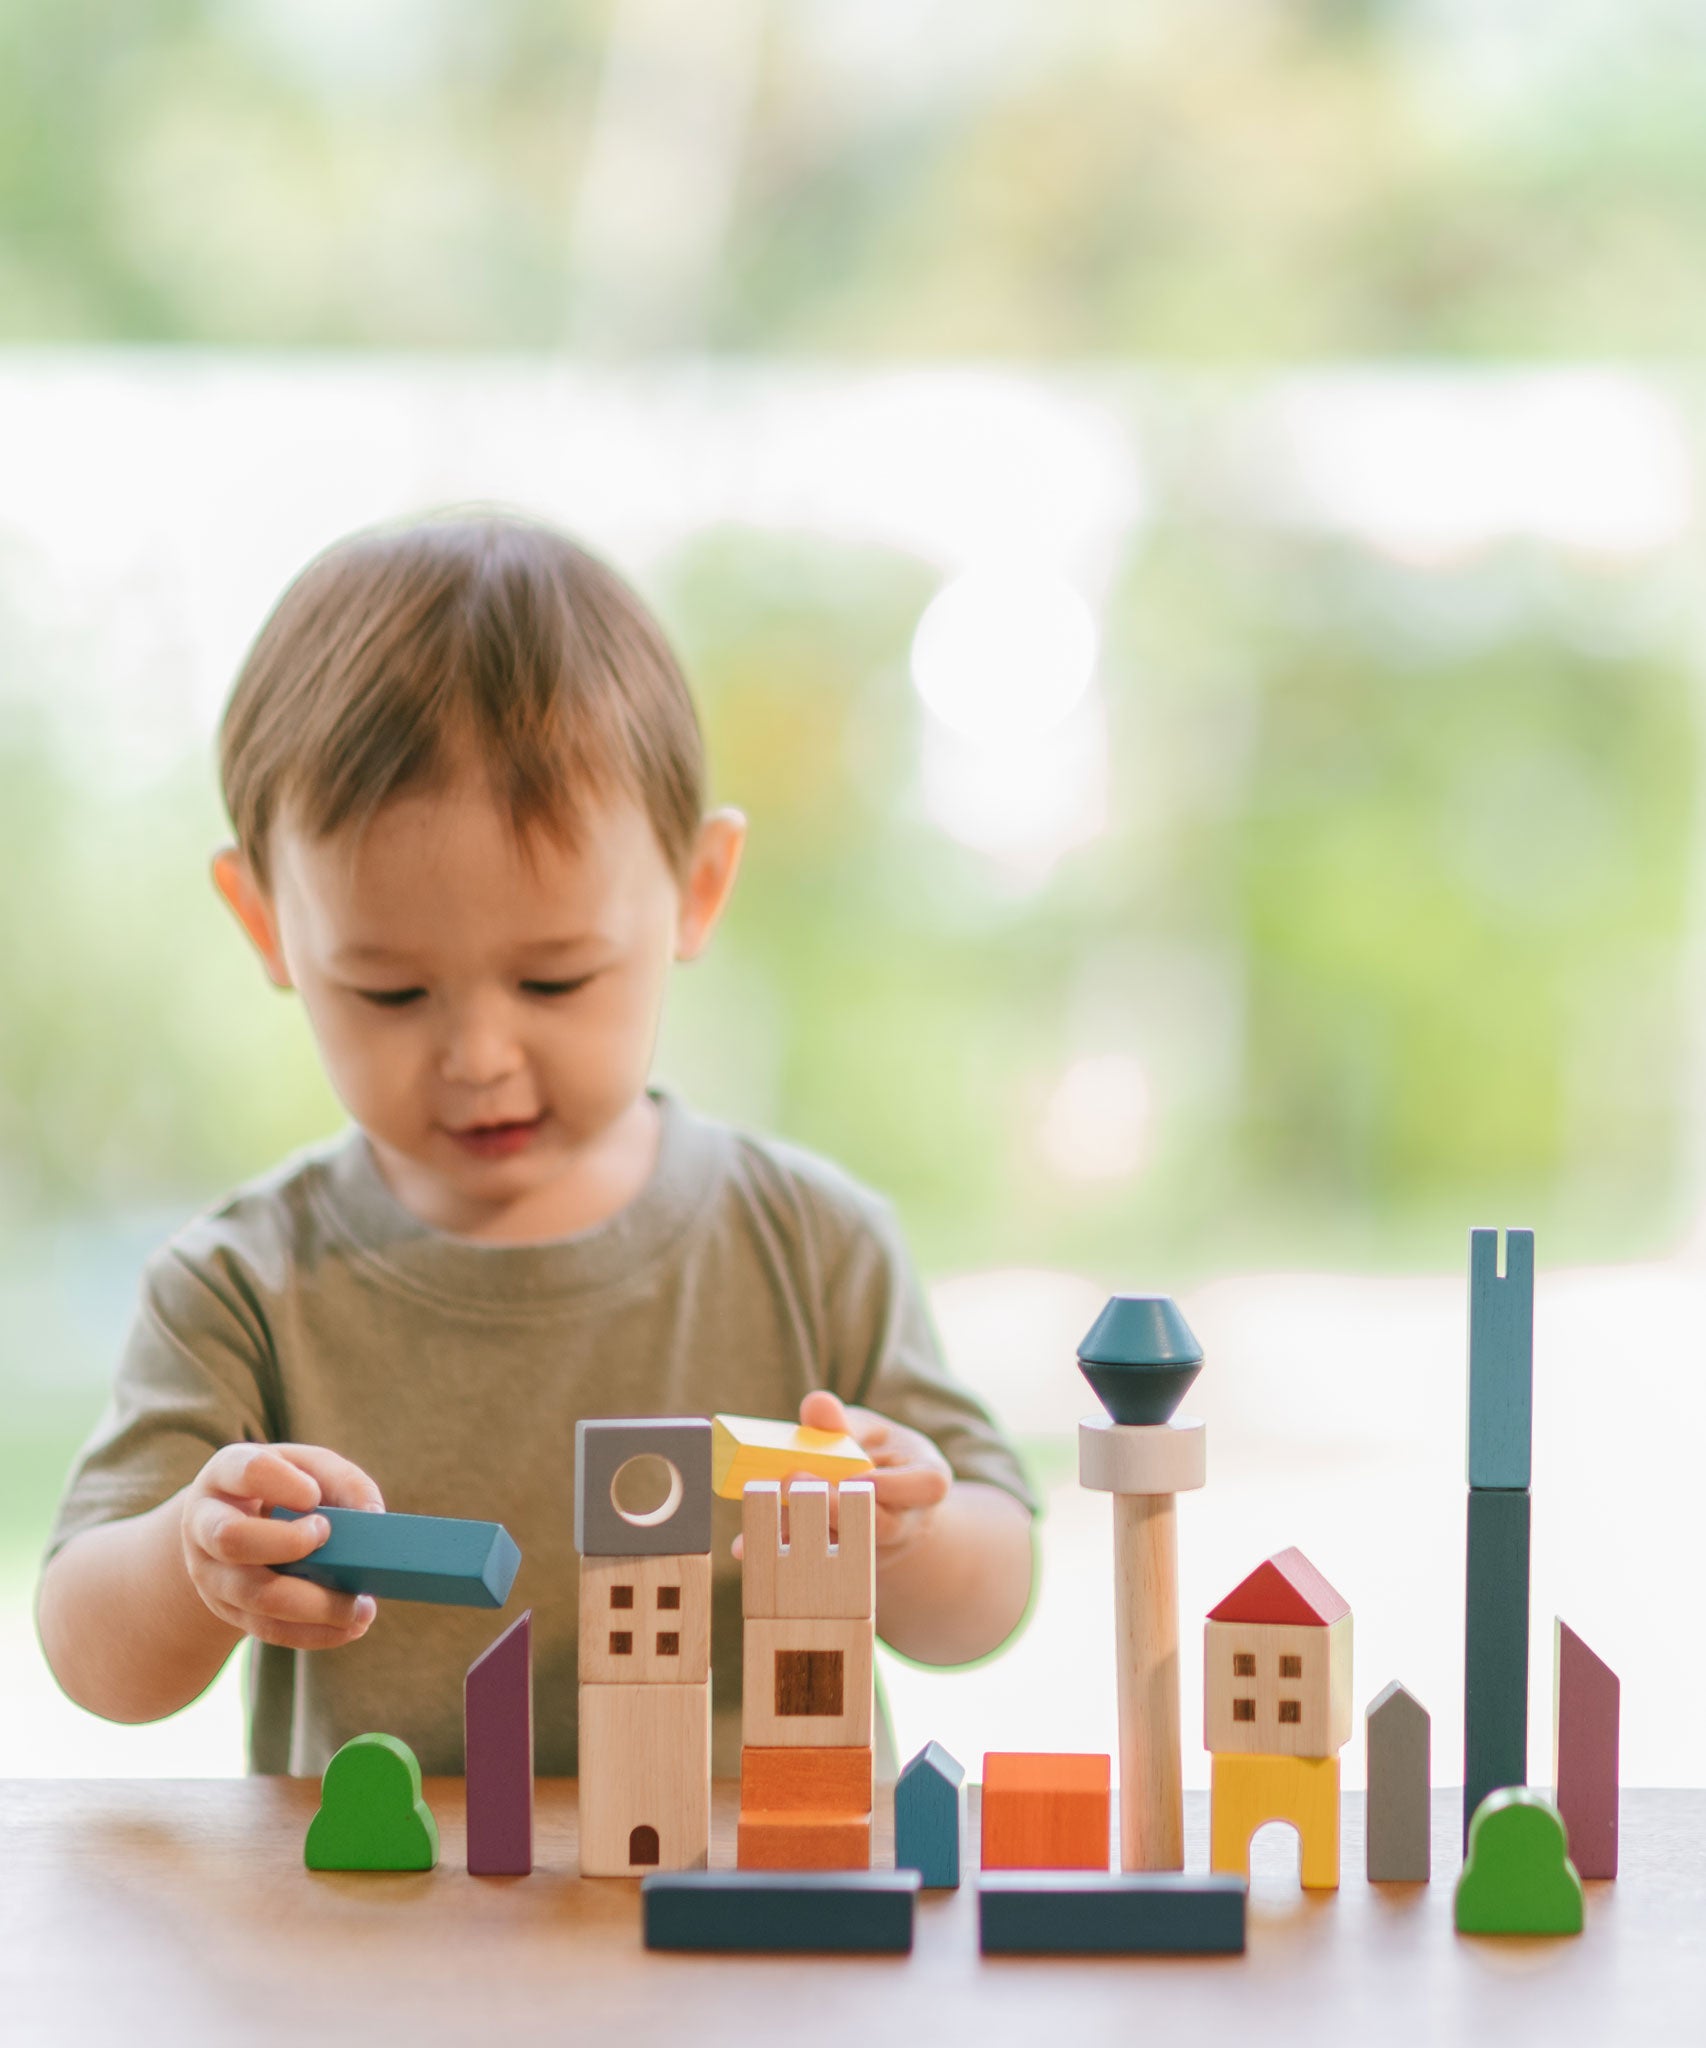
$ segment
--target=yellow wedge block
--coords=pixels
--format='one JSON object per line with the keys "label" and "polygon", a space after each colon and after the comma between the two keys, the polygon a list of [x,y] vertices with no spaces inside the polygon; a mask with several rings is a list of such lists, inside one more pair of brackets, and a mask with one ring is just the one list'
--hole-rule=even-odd
{"label": "yellow wedge block", "polygon": [[784,1480],[799,1473],[835,1482],[858,1477],[875,1469],[871,1460],[852,1436],[784,1422],[730,1415],[712,1417],[712,1471],[714,1491],[721,1497],[740,1500],[749,1481]]}

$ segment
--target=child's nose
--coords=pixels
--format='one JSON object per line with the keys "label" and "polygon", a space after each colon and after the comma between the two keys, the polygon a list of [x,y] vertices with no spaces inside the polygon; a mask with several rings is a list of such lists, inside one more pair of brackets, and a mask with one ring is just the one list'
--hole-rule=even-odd
{"label": "child's nose", "polygon": [[442,1072],[446,1081],[467,1087],[483,1087],[508,1076],[520,1064],[520,1050],[502,1005],[481,1003],[463,1006],[453,1017],[442,1055]]}

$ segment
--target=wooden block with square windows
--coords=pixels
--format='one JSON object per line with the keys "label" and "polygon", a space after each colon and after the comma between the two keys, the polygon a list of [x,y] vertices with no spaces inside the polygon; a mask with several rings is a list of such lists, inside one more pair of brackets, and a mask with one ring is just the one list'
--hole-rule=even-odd
{"label": "wooden block with square windows", "polygon": [[711,1560],[708,1554],[683,1556],[587,1557],[580,1564],[579,1676],[582,1683],[700,1684],[709,1677]]}
{"label": "wooden block with square windows", "polygon": [[862,1748],[871,1742],[874,1631],[871,1621],[854,1619],[750,1618],[745,1622],[743,1654],[743,1743],[749,1747]]}
{"label": "wooden block with square windows", "polygon": [[1354,1721],[1351,1694],[1352,1618],[1348,1612],[1328,1626],[1209,1621],[1205,1626],[1204,1741],[1210,1752],[1321,1757],[1335,1755],[1350,1738]]}

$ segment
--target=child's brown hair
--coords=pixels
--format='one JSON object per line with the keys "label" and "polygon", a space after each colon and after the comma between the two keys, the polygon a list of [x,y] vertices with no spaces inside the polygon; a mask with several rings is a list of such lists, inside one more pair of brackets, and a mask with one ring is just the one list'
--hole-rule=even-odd
{"label": "child's brown hair", "polygon": [[535,828],[572,845],[584,801],[624,789],[644,807],[673,872],[684,873],[703,810],[703,748],[692,700],[662,631],[634,593],[607,567],[549,527],[514,516],[441,517],[351,536],[316,558],[286,589],[243,663],[225,711],[220,736],[221,785],[239,846],[263,888],[270,888],[267,839],[282,812],[315,839],[363,823],[402,793],[443,789],[473,754],[522,842]]}

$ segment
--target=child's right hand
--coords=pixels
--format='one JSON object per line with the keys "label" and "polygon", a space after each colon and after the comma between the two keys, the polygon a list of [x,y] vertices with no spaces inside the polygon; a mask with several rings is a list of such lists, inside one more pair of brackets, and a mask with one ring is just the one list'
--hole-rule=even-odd
{"label": "child's right hand", "polygon": [[330,1451],[316,1446],[231,1444],[214,1453],[182,1495],[181,1530],[184,1560],[191,1582],[207,1608],[223,1623],[268,1644],[297,1649],[334,1648],[363,1636],[377,1612],[372,1596],[340,1593],[270,1569],[303,1558],[328,1539],[327,1521],[309,1512],[296,1521],[270,1519],[272,1506],[310,1511],[321,1504],[380,1512],[384,1505],[377,1485],[358,1466]]}

